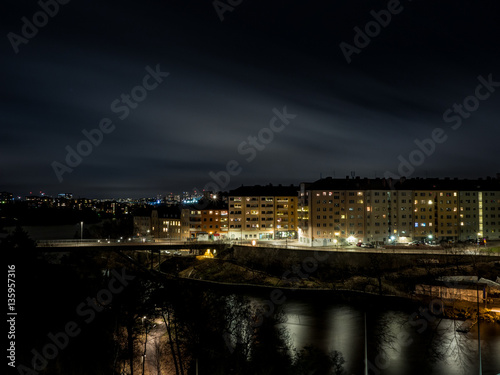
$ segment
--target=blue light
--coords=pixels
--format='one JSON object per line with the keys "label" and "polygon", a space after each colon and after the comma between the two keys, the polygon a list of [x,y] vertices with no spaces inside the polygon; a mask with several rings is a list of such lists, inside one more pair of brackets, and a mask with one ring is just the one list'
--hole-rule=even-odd
{"label": "blue light", "polygon": [[194,198],[190,199],[186,199],[182,201],[185,204],[189,204],[198,203],[198,201],[202,198]]}

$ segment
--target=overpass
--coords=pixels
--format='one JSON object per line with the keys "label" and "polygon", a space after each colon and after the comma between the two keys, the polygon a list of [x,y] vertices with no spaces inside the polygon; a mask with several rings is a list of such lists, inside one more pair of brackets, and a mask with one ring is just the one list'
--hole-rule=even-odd
{"label": "overpass", "polygon": [[43,240],[37,241],[37,248],[45,252],[90,251],[138,251],[183,250],[187,250],[199,252],[200,250],[211,249],[220,250],[229,244],[225,242],[209,241],[180,241],[176,240],[156,242],[148,241],[110,240],[98,240],[93,239],[89,240]]}
{"label": "overpass", "polygon": [[362,248],[354,246],[338,246],[314,247],[304,246],[295,241],[262,241],[258,242],[246,241],[188,241],[176,240],[154,241],[112,240],[85,239],[83,240],[55,240],[37,241],[37,247],[48,252],[60,252],[80,250],[94,250],[98,251],[115,250],[138,250],[149,251],[172,250],[182,250],[182,249],[199,252],[200,250],[213,249],[220,250],[226,247],[236,247],[242,249],[248,248],[263,249],[277,249],[305,251],[316,251],[320,252],[324,251],[340,253],[371,253],[421,255],[448,255],[452,256],[461,255],[480,255],[500,257],[500,252],[489,248],[477,247],[473,247],[466,249],[437,249],[433,247],[405,248],[394,248],[390,245],[377,248]]}

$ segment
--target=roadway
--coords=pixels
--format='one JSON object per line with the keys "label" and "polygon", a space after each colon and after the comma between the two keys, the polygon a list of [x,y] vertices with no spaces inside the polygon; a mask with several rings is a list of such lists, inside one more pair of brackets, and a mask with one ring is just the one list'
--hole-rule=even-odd
{"label": "roadway", "polygon": [[146,242],[136,241],[106,240],[46,240],[37,242],[37,246],[41,251],[52,252],[81,251],[113,251],[117,250],[122,251],[147,251],[190,250],[219,249],[226,244],[222,242],[207,241],[199,242],[174,240],[170,241]]}
{"label": "roadway", "polygon": [[69,251],[76,248],[98,250],[168,250],[220,248],[227,245],[233,245],[246,247],[265,248],[280,248],[294,250],[304,250],[341,252],[372,253],[403,254],[424,254],[447,255],[485,255],[500,256],[500,252],[496,252],[492,251],[490,246],[486,247],[471,246],[459,249],[458,248],[438,249],[434,246],[423,246],[408,248],[401,248],[402,245],[396,246],[390,245],[380,246],[376,248],[362,248],[355,245],[341,246],[337,245],[316,247],[305,246],[294,240],[232,241],[186,241],[180,240],[148,241],[120,240],[50,240],[46,241],[37,241],[37,247],[46,249],[46,251]]}

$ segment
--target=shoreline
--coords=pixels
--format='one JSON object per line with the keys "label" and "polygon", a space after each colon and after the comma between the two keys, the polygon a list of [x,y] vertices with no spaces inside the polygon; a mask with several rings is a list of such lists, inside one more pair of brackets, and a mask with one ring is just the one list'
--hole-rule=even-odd
{"label": "shoreline", "polygon": [[[287,299],[292,299],[294,295],[303,298],[307,298],[319,295],[319,294],[339,297],[339,302],[351,303],[355,305],[380,305],[381,303],[388,304],[392,307],[404,310],[410,310],[416,313],[420,313],[423,306],[429,307],[433,301],[439,300],[443,307],[442,314],[444,318],[462,321],[470,319],[476,315],[477,305],[476,303],[465,301],[448,301],[423,295],[396,295],[382,294],[358,290],[302,287],[277,286],[246,283],[233,283],[182,277],[173,277],[170,281],[177,281],[182,283],[202,285],[210,288],[232,292],[236,291],[240,291],[251,294],[255,294],[255,292],[269,291],[269,295],[273,290],[282,290]],[[493,313],[483,306],[480,306],[481,315],[483,320],[500,324],[500,313]]]}

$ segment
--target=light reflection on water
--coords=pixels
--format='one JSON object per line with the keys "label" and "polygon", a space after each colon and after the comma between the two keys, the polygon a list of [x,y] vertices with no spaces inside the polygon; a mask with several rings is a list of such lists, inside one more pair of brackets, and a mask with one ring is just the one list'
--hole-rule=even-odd
{"label": "light reflection on water", "polygon": [[[373,367],[369,374],[395,375],[440,374],[438,375],[478,374],[477,325],[468,334],[456,333],[456,327],[461,323],[448,319],[427,322],[427,328],[420,333],[416,331],[423,325],[412,326],[408,323],[412,311],[397,311],[379,306],[367,308],[368,358]],[[325,351],[334,350],[341,351],[345,360],[345,368],[348,375],[363,374],[364,364],[364,312],[362,308],[341,303],[295,299],[289,299],[283,306],[287,321],[282,324],[288,330],[293,345],[297,348],[312,344]],[[483,374],[500,374],[500,324],[482,323],[481,331]]]}

